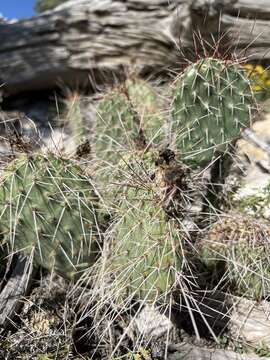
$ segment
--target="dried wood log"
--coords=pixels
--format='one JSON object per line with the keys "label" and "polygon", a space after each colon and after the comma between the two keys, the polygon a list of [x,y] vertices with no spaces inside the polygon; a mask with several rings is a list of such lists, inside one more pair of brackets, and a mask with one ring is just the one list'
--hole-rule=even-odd
{"label": "dried wood log", "polygon": [[16,256],[12,259],[15,260],[14,269],[12,273],[5,286],[0,294],[0,332],[2,332],[6,327],[12,319],[18,310],[21,304],[22,297],[26,295],[32,281],[33,269],[32,265],[28,258],[24,257],[16,257]]}
{"label": "dried wood log", "polygon": [[255,2],[250,0],[153,0],[149,1],[135,0],[80,0],[75,2],[71,1],[51,11],[30,19],[10,24],[0,23],[0,84],[4,84],[3,90],[5,94],[12,94],[28,90],[50,88],[68,83],[75,85],[86,83],[95,86],[95,82],[104,82],[109,80],[111,74],[123,66],[130,66],[143,71],[151,69],[160,70],[179,66],[184,57],[190,57],[194,47],[194,31],[199,31],[203,38],[213,43],[212,38],[219,39],[225,31],[227,35],[222,37],[220,52],[229,53],[235,52],[240,56],[249,56],[253,59],[270,59],[269,45],[270,7],[268,0],[259,0]]}
{"label": "dried wood log", "polygon": [[255,1],[249,0],[240,0],[234,1],[230,0],[226,0],[224,1],[223,1],[225,12],[234,16],[238,16],[248,18],[259,19],[263,19],[270,20],[270,2],[267,0],[259,0]]}
{"label": "dried wood log", "polygon": [[170,23],[169,19],[176,6],[175,2],[169,5],[167,0],[159,0],[143,2],[134,0],[125,1],[121,0],[91,0],[75,6],[49,12],[29,20],[18,22],[14,24],[0,24],[0,39],[1,43],[0,56],[0,82],[5,84],[4,91],[17,92],[37,88],[46,88],[54,86],[59,82],[89,82],[88,74],[90,70],[99,68],[106,78],[106,70],[112,71],[123,65],[128,65],[134,62],[140,67],[162,67],[176,61],[173,42],[165,33]]}

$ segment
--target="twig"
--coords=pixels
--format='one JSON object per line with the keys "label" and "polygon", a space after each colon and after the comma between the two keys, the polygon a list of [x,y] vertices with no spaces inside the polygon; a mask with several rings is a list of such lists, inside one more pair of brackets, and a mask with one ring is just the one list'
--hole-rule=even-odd
{"label": "twig", "polygon": [[20,257],[14,257],[13,261],[15,266],[10,278],[5,286],[3,290],[0,294],[0,333],[4,330],[12,318],[18,310],[21,304],[22,299],[26,294],[30,286],[33,275],[33,268],[31,263],[27,257]]}

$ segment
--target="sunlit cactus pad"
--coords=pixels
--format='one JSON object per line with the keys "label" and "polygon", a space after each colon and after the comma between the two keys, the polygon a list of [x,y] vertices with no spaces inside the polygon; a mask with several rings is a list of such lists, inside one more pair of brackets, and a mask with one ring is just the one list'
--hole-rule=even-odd
{"label": "sunlit cactus pad", "polygon": [[60,158],[52,154],[45,155],[24,155],[12,162],[5,170],[1,181],[0,198],[0,213],[1,223],[0,228],[5,241],[10,245],[12,251],[21,251],[27,255],[33,254],[34,263],[56,272],[67,278],[73,278],[76,273],[92,265],[96,259],[99,251],[98,242],[97,204],[98,200],[95,194],[92,183],[79,166],[70,160]]}
{"label": "sunlit cactus pad", "polygon": [[225,153],[228,149],[228,145],[240,136],[241,129],[250,126],[253,112],[255,107],[254,98],[248,77],[243,67],[228,61],[211,58],[200,59],[197,63],[188,66],[175,82],[174,95],[172,106],[172,129],[176,146],[181,153],[184,160],[194,166],[202,166],[211,161],[216,150]]}
{"label": "sunlit cactus pad", "polygon": [[221,220],[214,224],[209,231],[199,243],[198,246],[200,258],[210,272],[215,277],[220,273],[221,283],[235,295],[244,296],[258,300],[270,297],[270,226],[266,223],[262,223],[248,217],[243,218],[238,216]]}

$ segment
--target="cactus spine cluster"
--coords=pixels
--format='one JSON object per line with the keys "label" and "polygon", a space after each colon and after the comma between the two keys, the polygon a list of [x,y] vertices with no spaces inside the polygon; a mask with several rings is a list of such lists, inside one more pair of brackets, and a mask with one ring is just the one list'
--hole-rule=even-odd
{"label": "cactus spine cluster", "polygon": [[240,136],[241,129],[250,126],[251,118],[254,108],[254,96],[251,89],[250,82],[243,68],[228,61],[223,61],[211,58],[206,58],[198,61],[198,62],[187,67],[181,75],[176,80],[173,100],[172,105],[172,132],[177,150],[181,152],[184,161],[189,164],[195,167],[200,167],[210,163],[214,156],[215,152],[226,153],[229,149],[230,144]]}
{"label": "cactus spine cluster", "polygon": [[9,244],[11,251],[21,251],[25,254],[32,255],[35,264],[56,272],[67,278],[71,279],[77,276],[79,272],[91,266],[96,260],[99,250],[98,210],[98,200],[91,181],[77,164],[71,160],[61,158],[53,154],[44,155],[40,154],[33,155],[22,155],[11,163],[5,170],[1,181],[0,200],[0,214],[1,222],[0,229],[5,242]]}

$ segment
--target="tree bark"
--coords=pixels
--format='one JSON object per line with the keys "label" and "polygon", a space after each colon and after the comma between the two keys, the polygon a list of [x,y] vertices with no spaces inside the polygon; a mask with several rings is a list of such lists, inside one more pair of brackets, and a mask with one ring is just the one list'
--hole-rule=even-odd
{"label": "tree bark", "polygon": [[111,0],[89,1],[80,5],[44,13],[37,17],[12,24],[0,24],[0,40],[1,44],[0,57],[0,83],[4,84],[4,91],[8,93],[15,93],[27,90],[50,88],[65,83],[82,84],[96,81],[104,82],[111,72],[118,71],[120,66],[127,66],[135,64],[140,68],[160,68],[176,62],[176,54],[173,42],[166,33],[170,23],[170,18],[176,8],[176,3],[168,4],[168,0],[155,0],[144,2],[133,0],[126,1],[122,0],[115,1]]}
{"label": "tree bark", "polygon": [[138,0],[93,0],[81,1],[71,1],[39,16],[14,23],[0,23],[0,83],[6,95],[28,90],[52,88],[66,84],[80,85],[85,84],[95,87],[97,83],[106,82],[124,66],[145,72],[152,69],[162,71],[169,68],[179,68],[185,59],[197,55],[202,49],[200,36],[214,46],[215,50],[205,43],[204,47],[211,52],[229,54],[235,53],[239,56],[257,60],[262,58],[270,60],[269,44],[270,39],[268,35],[270,26],[270,3],[266,0],[259,0],[255,2],[250,0],[150,0],[146,1]]}

